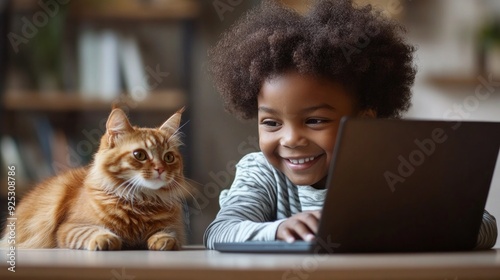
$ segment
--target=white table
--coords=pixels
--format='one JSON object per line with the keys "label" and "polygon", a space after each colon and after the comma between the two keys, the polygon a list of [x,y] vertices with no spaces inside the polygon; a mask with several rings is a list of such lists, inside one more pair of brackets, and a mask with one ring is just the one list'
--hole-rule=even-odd
{"label": "white table", "polygon": [[236,254],[205,250],[200,246],[189,246],[182,251],[174,252],[134,251],[116,251],[94,252],[79,250],[53,249],[16,250],[16,273],[8,271],[7,250],[0,250],[0,279],[111,279],[115,280],[166,279],[235,279],[239,280],[250,279],[402,279],[437,279],[441,280],[486,279],[500,279],[500,249],[482,251],[447,253],[389,254],[298,255],[284,254]]}

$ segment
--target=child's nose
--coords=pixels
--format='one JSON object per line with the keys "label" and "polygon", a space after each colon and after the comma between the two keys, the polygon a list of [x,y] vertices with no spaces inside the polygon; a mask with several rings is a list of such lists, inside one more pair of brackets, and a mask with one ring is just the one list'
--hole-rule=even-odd
{"label": "child's nose", "polygon": [[304,135],[304,134],[300,132],[300,130],[295,129],[291,128],[284,131],[284,133],[280,140],[280,145],[286,147],[290,148],[294,148],[307,145],[307,139]]}

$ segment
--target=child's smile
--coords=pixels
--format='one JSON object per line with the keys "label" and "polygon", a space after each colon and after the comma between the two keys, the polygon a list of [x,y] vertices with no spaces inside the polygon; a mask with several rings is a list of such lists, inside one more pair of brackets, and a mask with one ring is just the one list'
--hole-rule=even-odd
{"label": "child's smile", "polygon": [[303,172],[308,172],[307,170],[315,165],[321,158],[322,155],[310,157],[302,158],[285,158],[284,156],[285,163],[287,166],[287,168],[295,172],[300,172],[305,171]]}
{"label": "child's smile", "polygon": [[327,174],[332,156],[336,138],[339,122],[343,115],[358,115],[356,105],[351,96],[340,84],[322,79],[290,72],[265,81],[258,98],[259,143],[262,151],[270,163],[285,174],[296,185],[313,185],[321,181]]}

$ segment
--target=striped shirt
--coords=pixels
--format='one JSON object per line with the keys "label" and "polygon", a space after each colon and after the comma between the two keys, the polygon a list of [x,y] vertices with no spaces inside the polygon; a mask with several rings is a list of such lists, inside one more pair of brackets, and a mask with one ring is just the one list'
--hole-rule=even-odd
{"label": "striped shirt", "polygon": [[[277,229],[280,223],[294,214],[309,210],[318,210],[322,208],[326,193],[326,189],[316,189],[310,186],[295,185],[281,172],[273,167],[265,158],[261,151],[245,155],[236,166],[237,170],[234,181],[230,189],[223,190],[220,195],[220,210],[215,219],[207,228],[204,235],[204,243],[207,248],[212,249],[215,242],[269,241],[275,239]],[[483,220],[478,237],[476,248],[481,249],[491,248],[495,245],[497,236],[497,228],[495,218],[485,210],[483,216]]]}

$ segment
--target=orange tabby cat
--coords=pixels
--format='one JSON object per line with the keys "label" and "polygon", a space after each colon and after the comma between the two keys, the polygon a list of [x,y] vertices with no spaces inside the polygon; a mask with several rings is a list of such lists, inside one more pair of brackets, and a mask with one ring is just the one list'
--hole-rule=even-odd
{"label": "orange tabby cat", "polygon": [[151,250],[179,250],[185,239],[182,203],[189,193],[188,186],[183,175],[183,162],[178,149],[181,144],[178,131],[183,108],[171,116],[161,127],[156,129],[132,127],[125,113],[119,109],[114,109],[107,120],[106,132],[101,139],[100,145],[92,163],[87,167],[70,171],[41,183],[22,199],[16,212],[17,220],[15,241],[18,248],[65,248],[95,250],[117,250],[123,248],[147,248]]}

